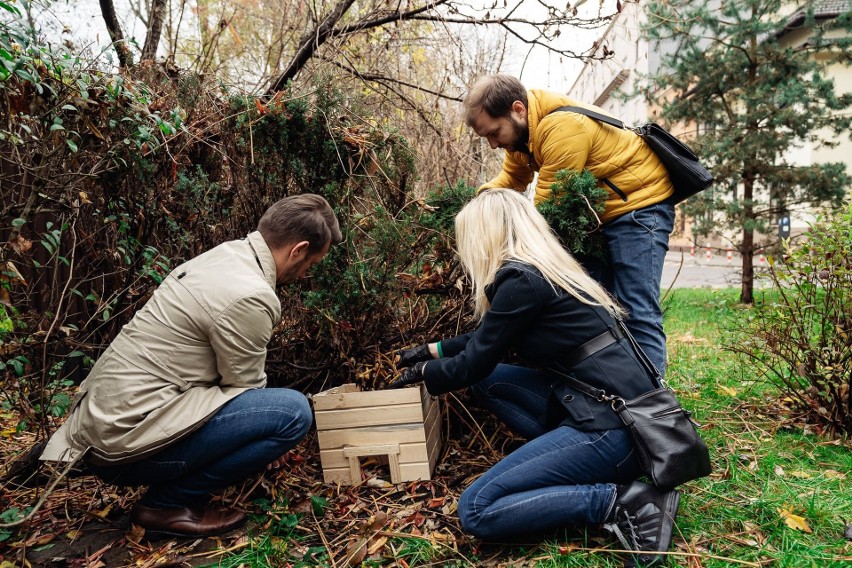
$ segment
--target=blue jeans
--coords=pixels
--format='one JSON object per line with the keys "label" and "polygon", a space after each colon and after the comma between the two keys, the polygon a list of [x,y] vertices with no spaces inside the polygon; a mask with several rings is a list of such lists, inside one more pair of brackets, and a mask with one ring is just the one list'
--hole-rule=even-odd
{"label": "blue jeans", "polygon": [[283,455],[303,438],[312,425],[313,419],[310,406],[305,396],[298,391],[280,388],[267,388],[247,391],[228,402],[198,430],[150,457],[124,465],[104,467],[88,466],[90,471],[107,482],[119,485],[145,485],[150,486],[139,502],[146,506],[164,509],[205,506],[212,492],[243,481]]}
{"label": "blue jeans", "polygon": [[597,524],[607,520],[615,499],[615,483],[628,483],[641,475],[641,470],[633,451],[633,445],[625,429],[583,432],[568,426],[561,426],[548,431],[545,425],[545,415],[553,378],[545,373],[527,368],[500,364],[491,375],[472,388],[482,405],[492,411],[514,431],[530,440],[499,462],[477,479],[460,497],[457,511],[464,531],[485,540],[503,539],[537,533],[561,527]]}
{"label": "blue jeans", "polygon": [[666,368],[666,337],[663,327],[663,318],[660,303],[660,287],[665,257],[668,250],[669,237],[674,225],[675,213],[674,206],[664,202],[627,213],[605,224],[601,229],[610,253],[610,263],[586,262],[586,270],[608,290],[628,312],[629,316],[625,323],[633,336],[655,366],[664,376]]}

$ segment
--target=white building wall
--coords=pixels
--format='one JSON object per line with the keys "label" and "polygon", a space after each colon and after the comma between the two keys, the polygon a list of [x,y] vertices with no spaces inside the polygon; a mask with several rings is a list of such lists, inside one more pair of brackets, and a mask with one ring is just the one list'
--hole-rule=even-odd
{"label": "white building wall", "polygon": [[604,47],[615,55],[605,60],[590,60],[584,66],[575,82],[568,92],[568,96],[582,102],[594,104],[620,119],[629,125],[637,125],[646,122],[649,114],[647,105],[641,96],[625,98],[635,92],[640,76],[651,73],[648,43],[642,36],[641,27],[645,21],[644,8],[638,3],[624,3],[622,12],[616,15],[600,38],[597,55],[603,54]]}

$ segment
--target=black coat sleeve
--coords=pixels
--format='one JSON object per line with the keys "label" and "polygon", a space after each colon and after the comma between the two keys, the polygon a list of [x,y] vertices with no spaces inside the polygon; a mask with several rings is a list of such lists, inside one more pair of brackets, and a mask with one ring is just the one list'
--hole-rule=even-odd
{"label": "black coat sleeve", "polygon": [[[518,268],[510,268],[499,271],[494,283],[494,293],[490,306],[477,329],[467,337],[463,350],[452,356],[428,362],[424,372],[424,381],[428,391],[434,395],[441,394],[474,384],[488,376],[505,356],[517,339],[533,325],[544,304],[542,286],[550,286],[542,277]],[[454,340],[448,340],[451,347]]]}
{"label": "black coat sleeve", "polygon": [[442,353],[444,357],[454,357],[463,351],[472,337],[474,333],[467,333],[448,339],[442,340],[440,341]]}

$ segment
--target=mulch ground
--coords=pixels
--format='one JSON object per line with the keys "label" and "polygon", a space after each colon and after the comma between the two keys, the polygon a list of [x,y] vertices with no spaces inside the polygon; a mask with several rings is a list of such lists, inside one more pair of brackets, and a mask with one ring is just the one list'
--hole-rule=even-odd
{"label": "mulch ground", "polygon": [[[0,568],[15,566],[48,567],[124,567],[203,566],[216,564],[265,538],[272,551],[281,550],[281,562],[270,559],[270,565],[287,567],[287,561],[313,565],[312,557],[324,552],[332,559],[315,565],[358,566],[366,559],[383,566],[409,566],[398,554],[399,537],[417,536],[427,540],[440,556],[471,566],[507,566],[505,547],[480,543],[463,534],[455,511],[460,493],[475,478],[521,442],[487,415],[449,394],[443,421],[444,448],[431,481],[390,484],[387,465],[376,462],[363,462],[364,478],[360,485],[340,486],[323,483],[315,431],[290,453],[288,466],[259,475],[215,499],[242,508],[251,514],[247,526],[217,538],[148,540],[143,530],[129,523],[128,512],[144,489],[104,485],[91,475],[77,474],[61,482],[32,519],[12,532],[0,545]],[[0,510],[25,509],[37,501],[48,481],[45,467],[25,484],[18,480],[4,482]],[[0,442],[5,469],[33,440],[27,435],[9,435]]]}

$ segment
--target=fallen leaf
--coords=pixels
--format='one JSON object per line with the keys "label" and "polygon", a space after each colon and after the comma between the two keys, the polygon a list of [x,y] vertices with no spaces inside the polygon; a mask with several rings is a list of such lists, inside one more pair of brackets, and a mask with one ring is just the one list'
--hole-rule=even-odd
{"label": "fallen leaf", "polygon": [[365,481],[365,485],[369,487],[378,488],[389,488],[393,486],[390,482],[384,480],[377,477],[371,477]]}
{"label": "fallen leaf", "polygon": [[92,514],[102,519],[105,519],[111,511],[112,507],[112,505],[108,505],[103,509],[99,511],[93,511]]}
{"label": "fallen leaf", "polygon": [[366,556],[367,548],[366,546],[367,542],[365,538],[360,538],[355,541],[351,541],[346,548],[346,556],[349,566],[359,566]]}
{"label": "fallen leaf", "polygon": [[737,390],[726,386],[719,386],[717,390],[718,393],[727,395],[733,397],[737,396]]}
{"label": "fallen leaf", "polygon": [[371,544],[367,547],[367,554],[372,555],[379,551],[387,543],[388,538],[383,536],[372,540]]}
{"label": "fallen leaf", "polygon": [[790,471],[789,474],[790,476],[801,479],[808,479],[812,477],[808,472],[802,471],[800,470]]}
{"label": "fallen leaf", "polygon": [[784,477],[785,473],[784,469],[780,466],[776,465],[774,469],[774,473],[780,477]]}
{"label": "fallen leaf", "polygon": [[139,543],[144,536],[145,532],[144,528],[131,522],[129,530],[125,534],[125,536],[129,542]]}
{"label": "fallen leaf", "polygon": [[809,526],[805,518],[798,515],[793,514],[791,509],[779,508],[778,512],[782,519],[783,518],[787,526],[795,530],[799,530],[808,533],[812,533],[812,530]]}
{"label": "fallen leaf", "polygon": [[569,554],[573,552],[579,548],[577,544],[573,543],[568,543],[558,547],[558,551],[560,555],[565,555]]}
{"label": "fallen leaf", "polygon": [[374,532],[380,531],[387,525],[388,521],[388,516],[384,511],[380,511],[372,518],[367,530]]}
{"label": "fallen leaf", "polygon": [[437,497],[439,498],[434,498],[430,499],[427,503],[427,508],[435,508],[443,506],[445,499],[444,497]]}

